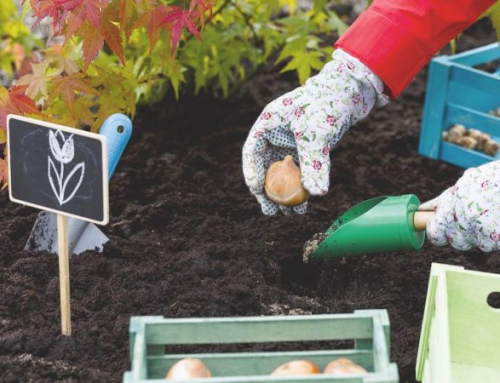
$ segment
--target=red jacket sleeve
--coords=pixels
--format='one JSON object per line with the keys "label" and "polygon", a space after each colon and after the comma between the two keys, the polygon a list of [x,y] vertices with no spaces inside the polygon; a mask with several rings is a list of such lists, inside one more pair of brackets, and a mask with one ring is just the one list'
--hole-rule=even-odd
{"label": "red jacket sleeve", "polygon": [[393,97],[397,97],[404,88],[409,84],[424,65],[453,38],[476,21],[478,17],[494,4],[496,0],[375,0],[371,7],[363,13],[337,42],[335,46],[342,49],[360,60],[382,79]]}

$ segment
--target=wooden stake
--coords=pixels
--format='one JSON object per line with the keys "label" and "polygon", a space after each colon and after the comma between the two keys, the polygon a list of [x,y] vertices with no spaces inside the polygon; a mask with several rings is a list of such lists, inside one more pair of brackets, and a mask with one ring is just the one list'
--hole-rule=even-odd
{"label": "wooden stake", "polygon": [[58,243],[59,257],[60,292],[61,312],[61,319],[62,335],[71,336],[71,319],[70,296],[70,284],[69,261],[69,247],[68,240],[67,217],[59,214],[57,216]]}

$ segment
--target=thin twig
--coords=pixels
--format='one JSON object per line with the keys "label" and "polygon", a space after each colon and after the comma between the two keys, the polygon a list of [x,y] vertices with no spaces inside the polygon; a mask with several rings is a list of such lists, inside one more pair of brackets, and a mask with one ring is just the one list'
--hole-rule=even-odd
{"label": "thin twig", "polygon": [[242,16],[244,20],[246,25],[250,28],[251,31],[253,36],[254,42],[259,42],[260,40],[251,22],[250,21],[249,16],[243,12],[239,6],[234,2],[230,1],[231,3],[238,12]]}

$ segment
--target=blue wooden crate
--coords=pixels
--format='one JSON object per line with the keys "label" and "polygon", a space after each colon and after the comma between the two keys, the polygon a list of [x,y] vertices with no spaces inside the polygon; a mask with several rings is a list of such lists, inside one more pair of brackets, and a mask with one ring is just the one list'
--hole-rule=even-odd
{"label": "blue wooden crate", "polygon": [[475,167],[494,160],[500,159],[500,153],[495,157],[477,151],[464,148],[442,140],[442,133],[454,125],[459,124],[480,130],[491,135],[493,139],[500,142],[500,118],[488,114],[489,111],[500,107],[500,72],[489,73],[473,67],[500,59],[500,46],[498,42],[469,51],[451,56],[440,56],[431,60],[425,103],[419,149],[420,154],[447,162],[464,168]]}

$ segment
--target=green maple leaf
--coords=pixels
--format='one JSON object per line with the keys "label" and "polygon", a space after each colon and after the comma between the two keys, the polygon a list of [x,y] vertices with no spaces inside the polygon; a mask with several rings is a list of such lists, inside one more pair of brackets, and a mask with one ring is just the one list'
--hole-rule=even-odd
{"label": "green maple leaf", "polygon": [[325,63],[320,59],[324,56],[321,52],[315,51],[311,51],[309,52],[297,52],[293,55],[293,59],[281,70],[281,73],[293,70],[296,70],[298,73],[300,83],[303,83],[310,77],[312,69],[321,70]]}
{"label": "green maple leaf", "polygon": [[500,2],[497,1],[492,7],[481,16],[482,17],[488,16],[491,20],[495,28],[497,35],[497,37],[500,41]]}

